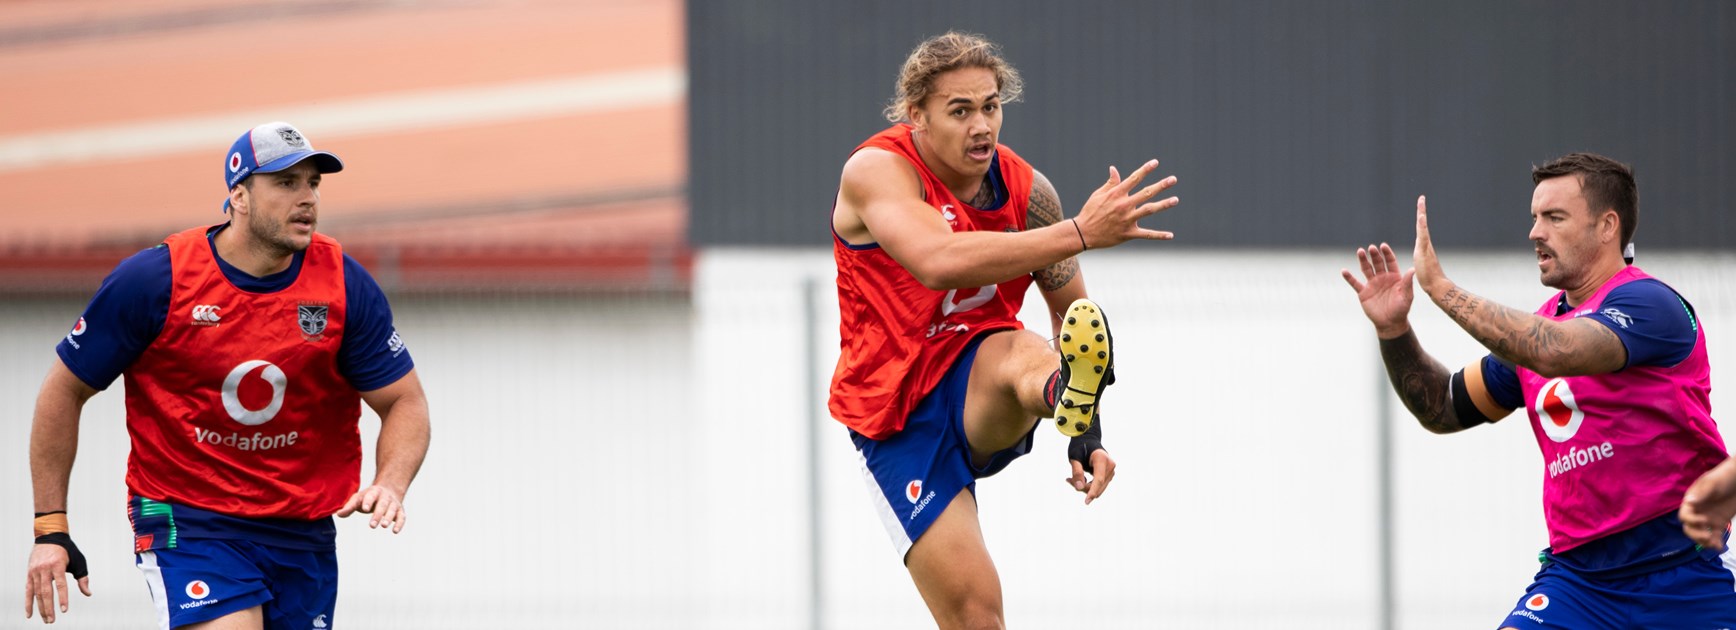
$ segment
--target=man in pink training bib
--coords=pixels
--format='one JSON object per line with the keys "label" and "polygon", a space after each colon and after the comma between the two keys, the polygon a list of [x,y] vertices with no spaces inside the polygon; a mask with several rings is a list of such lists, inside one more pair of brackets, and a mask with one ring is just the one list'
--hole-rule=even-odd
{"label": "man in pink training bib", "polygon": [[[1637,221],[1637,191],[1630,168],[1604,156],[1575,152],[1533,169],[1532,239],[1543,284],[1560,290],[1532,314],[1500,305],[1464,290],[1444,275],[1429,236],[1425,200],[1418,197],[1414,269],[1402,272],[1389,244],[1357,250],[1364,281],[1342,271],[1376,330],[1391,382],[1409,410],[1433,433],[1452,433],[1502,418],[1524,407],[1544,459],[1544,508],[1550,539],[1534,582],[1499,626],[1503,628],[1736,628],[1736,557],[1686,536],[1678,510],[1691,483],[1729,457],[1709,411],[1709,365],[1704,331],[1692,306],[1671,288],[1632,265],[1631,241]],[[1453,374],[1423,350],[1408,322],[1413,277],[1435,304],[1492,353]]]}

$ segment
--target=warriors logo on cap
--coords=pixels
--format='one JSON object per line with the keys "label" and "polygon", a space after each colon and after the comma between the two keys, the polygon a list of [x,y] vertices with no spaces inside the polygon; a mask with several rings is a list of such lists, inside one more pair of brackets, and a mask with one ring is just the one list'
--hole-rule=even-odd
{"label": "warriors logo on cap", "polygon": [[[305,160],[312,160],[320,173],[331,173],[343,170],[342,162],[330,153],[316,150],[308,139],[287,122],[272,122],[257,126],[240,136],[233,144],[226,160],[225,189],[232,189],[253,174],[279,172]],[[228,210],[227,198],[223,207]]]}
{"label": "warriors logo on cap", "polygon": [[292,147],[301,147],[305,145],[305,140],[295,128],[291,127],[279,128],[278,133],[285,143]]}

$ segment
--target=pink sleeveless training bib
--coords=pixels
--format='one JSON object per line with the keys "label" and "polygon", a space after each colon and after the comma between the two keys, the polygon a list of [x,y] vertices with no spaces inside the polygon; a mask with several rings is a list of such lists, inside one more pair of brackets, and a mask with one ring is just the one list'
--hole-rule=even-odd
{"label": "pink sleeveless training bib", "polygon": [[[1614,373],[1549,379],[1523,367],[1517,367],[1528,415],[1545,463],[1543,501],[1552,550],[1558,553],[1676,510],[1689,484],[1727,457],[1723,442],[1709,411],[1709,369],[1704,332],[1696,320],[1696,343],[1688,357],[1676,366],[1632,366]],[[1651,277],[1631,265],[1605,283],[1586,303],[1560,315],[1555,315],[1560,293],[1548,300],[1536,314],[1558,321],[1598,313],[1605,298],[1614,287]],[[1619,323],[1624,315],[1610,316]]]}

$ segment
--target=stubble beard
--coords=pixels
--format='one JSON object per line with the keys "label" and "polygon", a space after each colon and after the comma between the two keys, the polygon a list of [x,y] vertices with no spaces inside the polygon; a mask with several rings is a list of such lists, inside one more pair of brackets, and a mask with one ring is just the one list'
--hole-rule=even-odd
{"label": "stubble beard", "polygon": [[1551,270],[1542,272],[1540,279],[1542,284],[1547,287],[1560,290],[1567,290],[1575,285],[1577,281],[1577,270],[1571,269],[1565,263],[1559,250],[1555,250],[1553,256],[1553,265]]}
{"label": "stubble beard", "polygon": [[249,232],[258,247],[274,257],[288,256],[304,251],[311,242],[311,236],[308,243],[298,242],[286,233],[287,231],[282,223],[274,223],[266,225],[258,221],[250,221],[248,227]]}

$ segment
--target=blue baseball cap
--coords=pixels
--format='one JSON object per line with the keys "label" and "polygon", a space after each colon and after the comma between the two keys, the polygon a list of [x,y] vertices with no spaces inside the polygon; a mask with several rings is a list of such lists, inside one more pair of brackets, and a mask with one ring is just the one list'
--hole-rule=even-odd
{"label": "blue baseball cap", "polygon": [[[279,121],[262,124],[241,135],[232,146],[225,163],[226,190],[231,190],[252,174],[282,171],[310,158],[314,160],[319,173],[331,173],[343,170],[343,163],[334,154],[315,150],[309,141],[293,125]],[[230,207],[227,196],[222,206],[226,213]]]}

